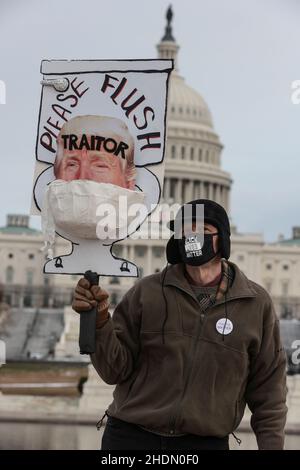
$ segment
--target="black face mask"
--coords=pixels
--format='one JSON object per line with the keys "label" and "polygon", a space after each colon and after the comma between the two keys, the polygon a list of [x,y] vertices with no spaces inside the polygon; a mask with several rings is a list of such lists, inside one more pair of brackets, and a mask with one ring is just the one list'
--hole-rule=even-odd
{"label": "black face mask", "polygon": [[199,233],[196,232],[190,235],[184,236],[178,240],[179,249],[182,261],[187,264],[194,266],[199,266],[206,263],[215,257],[219,252],[215,253],[213,246],[213,236],[218,234],[218,232],[208,234],[204,234],[204,242],[202,247],[201,244],[201,238]]}

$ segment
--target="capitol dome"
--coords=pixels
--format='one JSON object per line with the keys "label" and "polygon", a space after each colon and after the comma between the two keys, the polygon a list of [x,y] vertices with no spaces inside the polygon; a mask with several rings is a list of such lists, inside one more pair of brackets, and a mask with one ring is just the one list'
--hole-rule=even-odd
{"label": "capitol dome", "polygon": [[175,68],[170,77],[168,105],[167,136],[165,175],[163,197],[164,201],[170,203],[174,202],[180,204],[196,198],[206,198],[214,200],[219,203],[229,212],[230,189],[232,182],[230,174],[221,168],[221,154],[223,147],[218,135],[214,129],[211,112],[202,96],[195,90],[187,85],[183,77],[179,74],[177,66],[177,56],[179,47],[174,38],[171,25],[173,16],[171,6],[167,12],[167,23],[164,36],[157,47],[159,59],[173,59]]}
{"label": "capitol dome", "polygon": [[212,117],[209,109],[206,103],[200,94],[192,88],[186,84],[184,78],[179,75],[175,70],[172,74],[170,82],[169,99],[170,106],[168,115],[169,119],[183,121],[193,123],[202,124],[212,129],[213,128]]}

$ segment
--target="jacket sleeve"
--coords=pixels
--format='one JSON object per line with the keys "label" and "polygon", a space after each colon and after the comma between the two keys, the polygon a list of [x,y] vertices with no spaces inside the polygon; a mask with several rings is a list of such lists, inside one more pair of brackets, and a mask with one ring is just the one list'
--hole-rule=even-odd
{"label": "jacket sleeve", "polygon": [[286,355],[281,343],[280,334],[279,321],[275,312],[272,300],[269,298],[265,307],[264,316],[264,324],[262,334],[262,338],[259,351],[250,361],[250,372],[246,392],[246,401],[252,414],[251,419],[251,426],[256,436],[258,447],[260,449],[280,450],[284,448],[284,429],[286,421],[287,410],[286,401],[287,390],[286,381]]}
{"label": "jacket sleeve", "polygon": [[132,373],[139,354],[140,344],[139,336],[141,311],[139,297],[136,291],[136,286],[133,286],[125,295],[105,324],[96,330],[96,352],[90,355],[92,363],[101,378],[108,384],[117,384],[127,379]]}

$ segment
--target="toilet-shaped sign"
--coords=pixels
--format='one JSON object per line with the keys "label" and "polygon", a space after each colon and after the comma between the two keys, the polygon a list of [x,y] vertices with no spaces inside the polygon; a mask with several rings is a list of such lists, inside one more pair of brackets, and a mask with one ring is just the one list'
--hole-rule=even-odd
{"label": "toilet-shaped sign", "polygon": [[[32,213],[41,215],[45,242],[48,249],[48,258],[44,267],[44,273],[83,274],[89,269],[99,275],[120,276],[138,276],[137,268],[133,261],[117,257],[113,253],[113,244],[135,233],[159,203],[163,186],[166,137],[166,120],[169,77],[173,67],[173,60],[45,60],[41,62],[42,88],[36,145],[36,161],[32,205]],[[57,235],[71,241],[71,252],[63,255],[58,253],[54,243]]]}

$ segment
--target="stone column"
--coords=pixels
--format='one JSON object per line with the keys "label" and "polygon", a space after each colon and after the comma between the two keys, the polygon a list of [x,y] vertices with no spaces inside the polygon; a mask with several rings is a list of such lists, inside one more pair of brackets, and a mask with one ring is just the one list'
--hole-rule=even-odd
{"label": "stone column", "polygon": [[212,183],[208,183],[208,199],[213,199],[213,185]]}
{"label": "stone column", "polygon": [[182,181],[183,180],[179,179],[176,181],[175,196],[175,202],[181,204],[182,202]]}
{"label": "stone column", "polygon": [[228,188],[226,187],[224,187],[224,207],[227,212],[228,210]]}
{"label": "stone column", "polygon": [[217,183],[216,188],[216,196],[215,198],[216,202],[220,204],[220,187],[219,183]]}
{"label": "stone column", "polygon": [[165,178],[164,183],[164,199],[167,203],[170,197],[170,178]]}
{"label": "stone column", "polygon": [[193,182],[193,199],[197,199],[199,196],[198,197],[199,189],[199,183],[197,180]]}
{"label": "stone column", "polygon": [[183,203],[185,199],[186,189],[186,180],[182,180],[181,183],[181,191],[179,193],[180,195],[179,200],[181,204],[181,202]]}
{"label": "stone column", "polygon": [[192,180],[191,183],[191,199],[193,199],[193,200],[197,198],[196,193],[196,181]]}
{"label": "stone column", "polygon": [[199,179],[198,186],[198,193],[197,197],[200,198],[204,197],[203,196],[203,182],[200,180]]}
{"label": "stone column", "polygon": [[185,197],[185,201],[182,202],[187,202],[193,199],[193,180],[190,180],[187,184],[187,188]]}
{"label": "stone column", "polygon": [[229,214],[230,210],[230,187],[227,187],[227,211]]}
{"label": "stone column", "polygon": [[205,192],[206,196],[204,196],[208,199],[210,199],[210,183],[208,182],[206,182],[205,188],[206,186]]}
{"label": "stone column", "polygon": [[224,201],[224,186],[222,185],[220,185],[220,203],[223,207],[225,206]]}
{"label": "stone column", "polygon": [[216,184],[212,183],[211,184],[212,190],[211,188],[212,199],[215,200],[215,185]]}
{"label": "stone column", "polygon": [[209,198],[210,184],[208,181],[206,184],[206,198],[210,199]]}
{"label": "stone column", "polygon": [[151,246],[148,246],[147,249],[147,273],[149,276],[152,272],[152,250]]}

